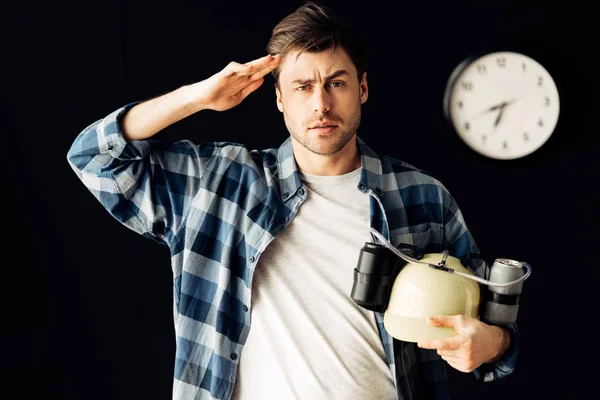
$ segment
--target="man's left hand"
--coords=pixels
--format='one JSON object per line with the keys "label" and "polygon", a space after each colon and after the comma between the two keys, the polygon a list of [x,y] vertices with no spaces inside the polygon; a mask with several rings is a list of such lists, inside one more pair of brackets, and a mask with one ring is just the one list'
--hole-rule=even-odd
{"label": "man's left hand", "polygon": [[498,359],[509,346],[509,334],[505,329],[495,326],[485,324],[479,320],[461,315],[441,316],[428,318],[428,322],[433,326],[453,328],[459,335],[442,339],[422,340],[418,342],[418,347],[426,349],[436,349],[438,354],[453,368],[466,373],[471,372],[484,363],[489,363]]}

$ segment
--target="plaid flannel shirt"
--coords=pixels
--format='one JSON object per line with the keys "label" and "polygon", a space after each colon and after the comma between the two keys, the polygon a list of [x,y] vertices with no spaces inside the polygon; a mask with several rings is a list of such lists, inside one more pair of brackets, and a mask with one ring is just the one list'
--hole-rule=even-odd
{"label": "plaid flannel shirt", "polygon": [[[251,293],[254,268],[264,250],[277,234],[286,228],[306,199],[306,192],[299,177],[289,137],[278,149],[248,150],[243,145],[227,142],[206,142],[198,144],[183,140],[172,143],[159,140],[125,141],[119,120],[136,102],[125,105],[85,128],[74,140],[67,154],[67,160],[80,180],[113,217],[129,229],[169,247],[173,274],[174,316],[176,343],[173,390],[173,399],[230,399],[233,393],[238,364],[250,327]],[[437,253],[445,249],[458,258],[478,251],[453,198],[443,185],[430,175],[401,161],[377,155],[357,136],[361,165],[360,181],[357,187],[370,200],[370,225],[395,245],[408,243]],[[445,399],[449,397],[444,361],[432,350],[419,349],[415,344],[395,340],[384,329],[382,313],[374,312],[381,339],[400,399]],[[511,345],[500,360],[493,364],[485,364],[474,372],[476,378],[486,382],[499,379],[513,372],[517,354],[517,324],[506,326],[511,334]],[[483,268],[473,268],[476,275],[483,276]]]}

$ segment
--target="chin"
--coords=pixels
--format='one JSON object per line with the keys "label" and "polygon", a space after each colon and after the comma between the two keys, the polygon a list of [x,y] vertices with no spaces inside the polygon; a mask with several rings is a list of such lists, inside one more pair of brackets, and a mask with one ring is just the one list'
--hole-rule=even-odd
{"label": "chin", "polygon": [[346,146],[348,142],[342,142],[342,144],[338,141],[333,143],[320,143],[312,146],[308,146],[307,149],[314,153],[327,156],[336,154],[343,150],[345,146]]}

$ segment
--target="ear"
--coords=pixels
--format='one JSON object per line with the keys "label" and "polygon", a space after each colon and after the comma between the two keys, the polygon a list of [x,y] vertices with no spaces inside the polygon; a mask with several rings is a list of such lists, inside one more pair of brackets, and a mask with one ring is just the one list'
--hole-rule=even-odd
{"label": "ear", "polygon": [[367,101],[368,97],[368,91],[367,74],[368,73],[364,72],[360,81],[359,86],[361,104],[363,104]]}
{"label": "ear", "polygon": [[276,99],[276,105],[280,112],[283,112],[283,106],[280,89],[278,88],[276,84],[275,83]]}

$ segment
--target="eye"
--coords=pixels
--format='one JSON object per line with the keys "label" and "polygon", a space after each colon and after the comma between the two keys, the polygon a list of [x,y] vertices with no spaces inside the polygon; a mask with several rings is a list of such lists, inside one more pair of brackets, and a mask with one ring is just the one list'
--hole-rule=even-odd
{"label": "eye", "polygon": [[304,91],[309,87],[305,85],[301,86],[300,86],[295,89],[297,91]]}
{"label": "eye", "polygon": [[341,81],[335,81],[331,83],[330,86],[335,87],[341,87],[345,85],[345,83]]}

